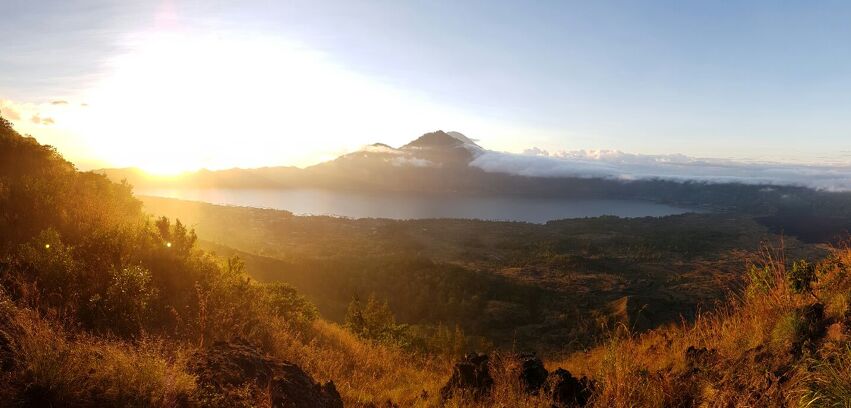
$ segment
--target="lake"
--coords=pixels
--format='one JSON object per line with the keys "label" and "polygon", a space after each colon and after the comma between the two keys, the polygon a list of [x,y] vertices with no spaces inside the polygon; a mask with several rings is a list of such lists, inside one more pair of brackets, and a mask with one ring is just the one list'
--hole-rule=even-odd
{"label": "lake", "polygon": [[137,194],[206,202],[216,204],[268,208],[286,210],[298,215],[324,215],[359,218],[421,219],[434,218],[453,218],[516,221],[542,223],[557,219],[593,217],[607,215],[626,217],[664,216],[689,212],[693,210],[645,201],[631,200],[552,198],[542,198],[503,196],[389,193],[364,193],[315,189],[151,189],[137,191]]}

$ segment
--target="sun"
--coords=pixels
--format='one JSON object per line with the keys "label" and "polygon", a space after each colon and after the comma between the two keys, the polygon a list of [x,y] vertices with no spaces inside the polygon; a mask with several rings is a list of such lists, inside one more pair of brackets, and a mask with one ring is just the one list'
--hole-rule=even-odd
{"label": "sun", "polygon": [[320,54],[278,39],[263,37],[225,37],[181,32],[177,33],[147,33],[128,40],[129,52],[109,61],[110,74],[91,90],[86,134],[93,135],[92,149],[119,167],[138,167],[152,174],[167,175],[203,168],[214,169],[282,164],[328,149],[328,140],[315,137],[317,133],[332,135],[334,148],[347,147],[346,135],[356,97],[370,102],[372,92],[358,79],[327,63]]}
{"label": "sun", "polygon": [[205,168],[210,170],[285,165],[306,166],[360,147],[365,141],[404,142],[411,135],[440,123],[453,128],[474,129],[477,122],[470,122],[465,115],[398,89],[380,80],[353,72],[321,52],[283,38],[253,33],[207,33],[185,30],[174,32],[146,32],[129,36],[122,44],[123,52],[106,61],[104,75],[79,98],[89,105],[76,121],[74,133],[86,137],[85,147],[94,158],[109,163],[111,167],[138,167],[152,174],[169,175]]}

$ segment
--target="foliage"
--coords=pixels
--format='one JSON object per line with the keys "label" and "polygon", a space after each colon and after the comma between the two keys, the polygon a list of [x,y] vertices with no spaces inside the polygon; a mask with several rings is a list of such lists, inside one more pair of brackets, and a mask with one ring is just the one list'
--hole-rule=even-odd
{"label": "foliage", "polygon": [[371,340],[388,343],[404,343],[407,339],[407,325],[397,325],[393,314],[386,300],[380,302],[373,293],[364,305],[357,296],[353,299],[348,308],[345,320],[345,327],[360,337]]}
{"label": "foliage", "polygon": [[[149,309],[156,300],[157,290],[151,286],[151,276],[150,271],[138,265],[123,268],[114,272],[112,281],[106,292],[102,307],[113,330],[121,334],[134,334],[146,326],[146,321],[149,317]],[[94,303],[99,299],[90,299]]]}
{"label": "foliage", "polygon": [[264,285],[267,293],[268,302],[272,312],[278,317],[287,322],[294,322],[300,324],[311,323],[319,317],[316,307],[290,285],[282,282],[276,282]]}
{"label": "foliage", "polygon": [[793,264],[788,277],[789,283],[792,290],[796,293],[801,293],[810,292],[812,284],[816,277],[815,266],[804,260],[796,260]]}

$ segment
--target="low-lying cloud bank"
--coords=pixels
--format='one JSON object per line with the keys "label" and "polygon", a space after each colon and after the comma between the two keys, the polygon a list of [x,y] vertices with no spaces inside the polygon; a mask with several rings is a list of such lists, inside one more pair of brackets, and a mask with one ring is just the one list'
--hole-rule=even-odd
{"label": "low-lying cloud bank", "polygon": [[552,154],[534,147],[521,154],[485,151],[478,155],[470,165],[491,172],[499,172],[525,176],[548,177],[600,177],[627,180],[656,179],[726,183],[737,183],[803,186],[830,191],[851,191],[851,164],[839,165],[807,165],[765,162],[746,162],[723,159],[702,159],[679,155],[640,155],[607,150],[591,151],[568,151]]}

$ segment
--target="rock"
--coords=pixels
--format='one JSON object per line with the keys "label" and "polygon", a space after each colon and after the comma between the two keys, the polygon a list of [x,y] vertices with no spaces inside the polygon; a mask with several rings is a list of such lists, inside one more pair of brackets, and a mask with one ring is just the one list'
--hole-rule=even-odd
{"label": "rock", "polygon": [[521,364],[520,379],[524,386],[525,393],[536,395],[541,388],[546,383],[548,376],[548,372],[544,366],[543,362],[533,353],[521,353],[518,357]]}
{"label": "rock", "polygon": [[266,355],[250,345],[239,342],[216,342],[211,347],[196,354],[194,361],[190,365],[190,370],[197,375],[199,384],[226,395],[231,391],[247,384],[253,384],[260,390],[268,390],[272,407],[293,408],[343,408],[343,402],[332,381],[322,385],[317,383],[297,365]]}
{"label": "rock", "polygon": [[569,371],[562,368],[559,368],[550,374],[547,383],[547,392],[551,394],[554,407],[566,407],[585,406],[590,398],[593,387],[592,382],[585,377],[578,379],[572,375]]}
{"label": "rock", "polygon": [[464,356],[462,360],[455,364],[450,378],[446,385],[440,389],[442,399],[447,400],[451,398],[455,393],[460,392],[466,393],[474,398],[480,398],[488,394],[492,387],[494,382],[489,372],[489,357],[485,354],[471,353]]}

